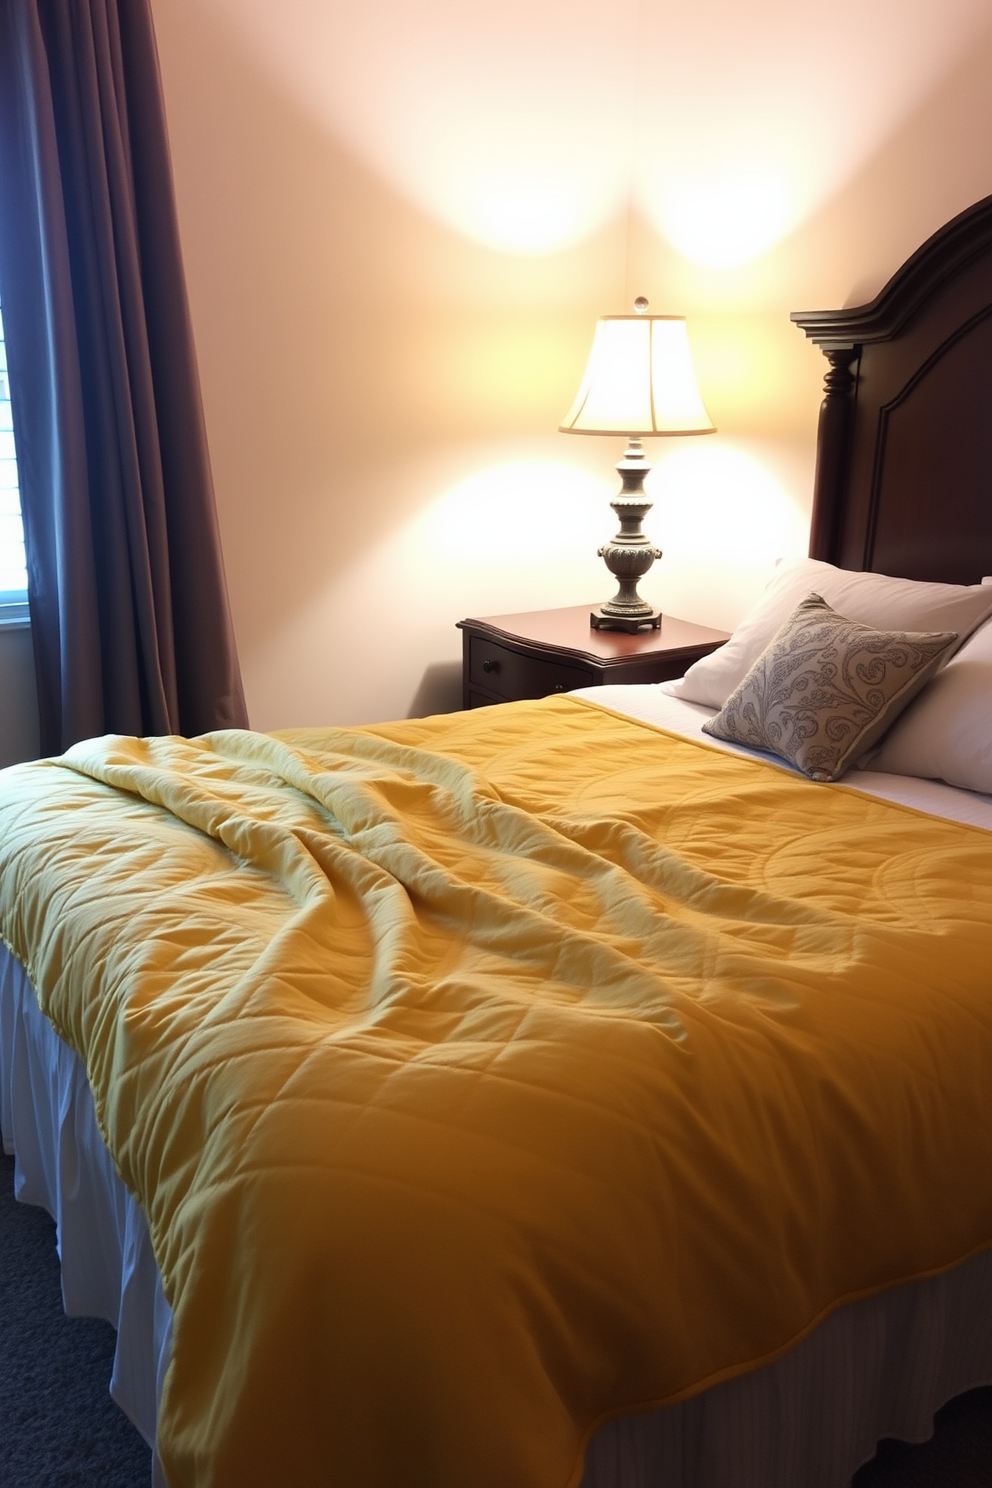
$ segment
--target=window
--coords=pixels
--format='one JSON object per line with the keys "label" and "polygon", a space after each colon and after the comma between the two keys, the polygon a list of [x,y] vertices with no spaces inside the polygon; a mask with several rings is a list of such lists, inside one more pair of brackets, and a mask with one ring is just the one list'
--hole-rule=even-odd
{"label": "window", "polygon": [[27,604],[27,578],[16,459],[2,318],[0,318],[0,624],[26,621],[28,617]]}

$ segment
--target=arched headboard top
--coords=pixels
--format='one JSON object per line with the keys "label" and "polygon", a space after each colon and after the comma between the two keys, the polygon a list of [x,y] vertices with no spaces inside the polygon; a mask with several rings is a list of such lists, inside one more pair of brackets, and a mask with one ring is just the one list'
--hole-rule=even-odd
{"label": "arched headboard top", "polygon": [[971,583],[992,572],[992,195],[957,216],[916,251],[869,304],[843,310],[793,313],[792,318],[823,351],[829,363],[820,418],[810,554],[852,569],[869,569],[915,578]]}
{"label": "arched headboard top", "polygon": [[808,338],[825,350],[847,347],[892,339],[947,281],[952,281],[977,259],[987,254],[992,243],[992,198],[991,194],[956,216],[925,241],[897,271],[873,300],[859,307],[831,311],[793,312],[790,318],[804,330]]}

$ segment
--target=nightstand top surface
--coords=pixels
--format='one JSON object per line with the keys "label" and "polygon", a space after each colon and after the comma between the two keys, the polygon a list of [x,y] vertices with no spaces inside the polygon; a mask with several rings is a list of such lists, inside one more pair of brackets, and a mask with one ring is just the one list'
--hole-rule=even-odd
{"label": "nightstand top surface", "polygon": [[562,608],[467,619],[458,622],[459,628],[482,628],[502,637],[558,652],[567,651],[596,660],[607,661],[648,656],[661,651],[676,652],[708,645],[715,647],[728,639],[728,633],[665,615],[658,630],[646,629],[635,634],[593,629],[589,617],[595,605],[588,604]]}

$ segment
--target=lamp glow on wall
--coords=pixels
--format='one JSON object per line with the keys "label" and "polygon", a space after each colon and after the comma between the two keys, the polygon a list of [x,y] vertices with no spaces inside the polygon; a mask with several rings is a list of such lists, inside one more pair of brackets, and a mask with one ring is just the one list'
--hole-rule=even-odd
{"label": "lamp glow on wall", "polygon": [[592,628],[635,632],[643,627],[659,628],[662,614],[639,596],[636,586],[661,553],[641,530],[641,523],[652,504],[642,486],[649,467],[642,443],[644,437],[696,435],[716,432],[697,387],[684,317],[649,315],[647,299],[637,298],[633,314],[599,318],[585,375],[573,406],[559,429],[567,433],[624,435],[629,444],[617,467],[623,486],[611,504],[621,524],[613,540],[597,551],[619,584],[616,596],[591,611]]}

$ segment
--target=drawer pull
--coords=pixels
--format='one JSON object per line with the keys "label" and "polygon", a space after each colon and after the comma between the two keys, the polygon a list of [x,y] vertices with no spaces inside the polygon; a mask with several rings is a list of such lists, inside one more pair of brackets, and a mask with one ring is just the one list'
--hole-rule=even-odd
{"label": "drawer pull", "polygon": [[500,668],[498,660],[490,659],[485,659],[482,663],[482,671],[487,674],[494,673],[498,673]]}

